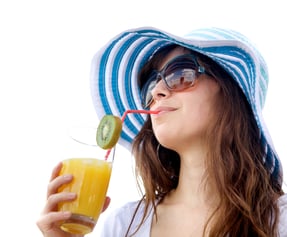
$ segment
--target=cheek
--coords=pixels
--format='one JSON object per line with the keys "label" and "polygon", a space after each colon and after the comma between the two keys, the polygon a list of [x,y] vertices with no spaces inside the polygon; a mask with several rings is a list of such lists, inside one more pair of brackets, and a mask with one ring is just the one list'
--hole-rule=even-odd
{"label": "cheek", "polygon": [[198,136],[202,136],[205,132],[209,125],[211,120],[212,120],[212,111],[209,105],[204,103],[200,103],[196,105],[198,106],[193,106],[189,111],[186,116],[186,117],[182,123],[185,127],[181,129],[184,129],[191,134]]}
{"label": "cheek", "polygon": [[216,105],[219,97],[219,89],[211,83],[211,87],[207,86],[203,88],[197,87],[198,90],[194,90],[189,92],[173,95],[177,97],[174,99],[181,102],[179,108],[174,114],[167,115],[166,119],[158,121],[153,121],[153,129],[156,137],[161,144],[172,149],[181,144],[183,145],[187,145],[196,140],[201,140],[205,138],[207,130],[210,128],[215,120]]}
{"label": "cheek", "polygon": [[220,93],[219,87],[218,87],[216,83],[215,86],[212,82],[211,87],[207,87],[203,90],[197,91],[199,92],[197,96],[197,98],[194,103],[190,104],[187,105],[185,109],[185,116],[186,114],[185,124],[189,123],[190,127],[195,131],[196,131],[202,135],[204,132],[204,135],[206,131],[211,125],[216,118],[216,114]]}
{"label": "cheek", "polygon": [[207,120],[214,119],[215,113],[217,109],[221,96],[221,91],[219,85],[213,80],[206,80],[206,86],[200,91],[201,95],[197,98],[199,98],[198,103],[198,114],[202,120]]}
{"label": "cheek", "polygon": [[213,113],[214,109],[214,103],[213,99],[209,98],[204,98],[201,100],[199,100],[194,112],[195,113],[197,114],[199,120],[205,120],[211,117]]}

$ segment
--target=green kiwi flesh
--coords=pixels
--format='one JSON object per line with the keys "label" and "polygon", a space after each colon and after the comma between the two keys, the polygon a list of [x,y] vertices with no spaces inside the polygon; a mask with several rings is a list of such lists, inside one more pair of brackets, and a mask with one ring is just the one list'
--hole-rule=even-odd
{"label": "green kiwi flesh", "polygon": [[98,126],[97,130],[96,139],[98,146],[104,149],[110,149],[115,146],[119,139],[122,129],[122,122],[120,118],[116,116],[112,115],[105,115],[101,120]]}

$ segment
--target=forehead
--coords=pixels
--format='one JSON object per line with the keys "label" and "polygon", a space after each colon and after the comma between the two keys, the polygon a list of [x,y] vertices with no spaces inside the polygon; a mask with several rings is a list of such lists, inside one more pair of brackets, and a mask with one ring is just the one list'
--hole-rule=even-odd
{"label": "forehead", "polygon": [[160,64],[159,65],[158,71],[159,70],[160,70],[172,59],[178,56],[189,53],[191,52],[187,49],[179,46],[169,52],[164,58]]}

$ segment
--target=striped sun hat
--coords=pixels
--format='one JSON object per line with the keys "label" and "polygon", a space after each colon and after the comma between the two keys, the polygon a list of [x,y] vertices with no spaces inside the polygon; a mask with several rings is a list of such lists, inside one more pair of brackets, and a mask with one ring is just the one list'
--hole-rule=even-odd
{"label": "striped sun hat", "polygon": [[[261,131],[261,139],[266,149],[266,155],[263,159],[265,164],[276,179],[281,179],[281,166],[280,161],[273,146],[272,141],[262,116],[262,111],[265,100],[268,83],[268,74],[267,67],[264,60],[260,54],[248,40],[245,36],[232,30],[216,28],[209,28],[199,29],[191,32],[184,37],[180,37],[158,29],[150,27],[145,27],[125,31],[116,36],[97,52],[92,61],[91,78],[91,90],[93,102],[97,113],[100,118],[106,114],[110,114],[122,116],[125,111],[131,109],[142,109],[140,98],[140,92],[137,83],[137,79],[138,73],[141,68],[158,49],[170,44],[176,44],[191,49],[209,57],[223,67],[234,79],[243,91],[253,111],[257,124]],[[141,128],[147,115],[139,114],[130,114],[125,120],[119,143],[129,149],[134,138]]]}

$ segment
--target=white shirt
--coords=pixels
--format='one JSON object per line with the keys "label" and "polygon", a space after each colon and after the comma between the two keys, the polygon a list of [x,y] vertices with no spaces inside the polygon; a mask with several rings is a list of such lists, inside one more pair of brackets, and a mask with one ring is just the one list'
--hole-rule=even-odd
{"label": "white shirt", "polygon": [[[107,218],[107,220],[104,224],[103,229],[101,236],[104,237],[124,237],[128,229],[130,224],[136,208],[139,202],[130,202],[122,207],[117,209],[110,214]],[[279,222],[279,233],[278,237],[287,237],[287,193],[279,198],[278,203],[280,211]],[[133,237],[150,237],[151,224],[153,216],[153,211],[150,207],[148,215],[140,229],[138,231]],[[130,231],[129,232],[130,236],[136,229],[141,220],[143,213],[144,209],[144,205],[140,205],[139,210],[138,210],[134,220]]]}

